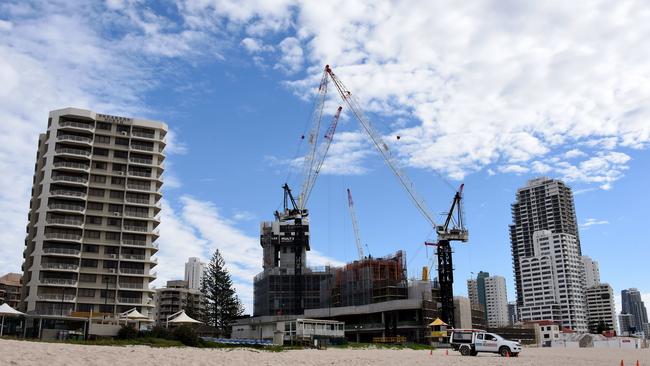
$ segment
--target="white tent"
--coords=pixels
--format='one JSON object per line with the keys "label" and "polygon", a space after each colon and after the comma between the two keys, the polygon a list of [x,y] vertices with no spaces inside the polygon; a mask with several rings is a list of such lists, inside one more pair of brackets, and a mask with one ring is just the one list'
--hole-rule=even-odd
{"label": "white tent", "polygon": [[120,314],[120,317],[124,319],[130,320],[141,321],[147,321],[150,319],[149,318],[140,313],[136,308],[132,309]]}
{"label": "white tent", "polygon": [[[178,312],[171,315],[167,317],[167,325],[168,327],[169,323],[176,324],[185,324],[202,323],[202,322],[192,318],[187,315],[184,310],[182,310]],[[173,319],[169,319],[173,317]]]}
{"label": "white tent", "polygon": [[25,314],[12,308],[8,304],[4,303],[4,304],[0,305],[0,314],[2,318],[0,329],[0,336],[2,336],[4,328],[4,324],[5,316],[21,316],[25,315]]}

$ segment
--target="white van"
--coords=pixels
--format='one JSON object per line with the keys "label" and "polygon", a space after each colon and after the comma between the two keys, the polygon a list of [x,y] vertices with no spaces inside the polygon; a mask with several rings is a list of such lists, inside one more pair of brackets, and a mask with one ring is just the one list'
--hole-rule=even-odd
{"label": "white van", "polygon": [[496,334],[492,333],[488,333],[482,330],[469,329],[465,330],[461,329],[454,329],[450,336],[450,342],[452,349],[460,352],[464,356],[475,356],[480,352],[496,353],[504,357],[509,356],[517,357],[521,350],[521,344],[517,342],[507,340]]}

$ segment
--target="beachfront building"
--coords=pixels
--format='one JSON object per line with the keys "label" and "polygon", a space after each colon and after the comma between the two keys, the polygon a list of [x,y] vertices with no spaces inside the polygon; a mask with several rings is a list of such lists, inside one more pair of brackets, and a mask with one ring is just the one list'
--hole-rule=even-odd
{"label": "beachfront building", "polygon": [[156,322],[160,324],[164,325],[169,316],[183,310],[191,317],[196,317],[202,308],[202,295],[200,291],[196,289],[189,288],[188,283],[182,280],[173,280],[166,283],[166,287],[156,289],[155,303],[156,305]]}
{"label": "beachfront building", "polygon": [[615,305],[612,287],[608,284],[604,284],[600,284],[587,288],[585,292],[587,307],[587,311],[588,325],[590,333],[599,333],[598,330],[604,326],[608,330],[617,330]]}
{"label": "beachfront building", "polygon": [[596,286],[600,284],[600,275],[598,262],[594,260],[587,256],[582,256],[583,271],[584,281],[584,288],[590,288]]}
{"label": "beachfront building", "polygon": [[101,114],[82,109],[66,108],[49,112],[47,132],[39,136],[24,253],[22,294],[23,310],[34,317],[47,318],[42,327],[54,326],[59,327],[62,319],[86,319],[90,313],[109,316],[135,308],[146,316],[152,307],[150,284],[156,277],[155,271],[158,233],[165,142],[167,126],[160,122]]}
{"label": "beachfront building", "polygon": [[205,268],[205,263],[201,262],[200,258],[194,257],[190,257],[185,264],[185,276],[184,278],[187,283],[187,287],[190,289],[199,290],[201,287],[201,281]]}
{"label": "beachfront building", "polygon": [[12,307],[12,308],[17,309],[20,303],[21,274],[17,273],[8,273],[0,277],[0,305],[5,303]]}
{"label": "beachfront building", "polygon": [[467,281],[469,299],[472,309],[481,308],[485,317],[485,323],[491,328],[504,327],[509,326],[507,293],[505,281],[505,278],[501,276],[491,276],[488,272],[480,271],[476,279],[471,279]]}
{"label": "beachfront building", "polygon": [[639,290],[635,288],[621,290],[622,309],[621,314],[631,314],[631,319],[628,331],[632,333],[642,332],[644,324],[648,323],[647,311],[644,303],[642,300]]}

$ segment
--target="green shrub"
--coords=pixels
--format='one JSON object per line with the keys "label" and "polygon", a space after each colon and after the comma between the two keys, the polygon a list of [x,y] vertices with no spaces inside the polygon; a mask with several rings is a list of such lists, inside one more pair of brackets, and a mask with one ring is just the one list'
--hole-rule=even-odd
{"label": "green shrub", "polygon": [[133,339],[137,337],[138,337],[138,330],[132,327],[125,325],[124,324],[118,332],[117,337],[119,339]]}
{"label": "green shrub", "polygon": [[147,336],[150,337],[155,338],[170,339],[174,339],[172,332],[168,329],[162,326],[155,326],[149,331],[147,331]]}
{"label": "green shrub", "polygon": [[195,347],[199,345],[199,339],[195,331],[189,326],[183,325],[173,330],[173,334],[174,338],[182,343],[187,346]]}

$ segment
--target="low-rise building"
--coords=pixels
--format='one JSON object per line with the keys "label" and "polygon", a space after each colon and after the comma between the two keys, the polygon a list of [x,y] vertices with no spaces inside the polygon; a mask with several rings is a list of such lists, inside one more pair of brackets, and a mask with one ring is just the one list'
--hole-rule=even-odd
{"label": "low-rise building", "polygon": [[155,297],[156,301],[156,322],[163,325],[169,316],[184,309],[190,314],[187,315],[193,316],[193,313],[199,311],[202,305],[201,299],[202,295],[200,291],[188,288],[187,282],[180,280],[167,281],[166,287],[157,289]]}
{"label": "low-rise building", "polygon": [[20,301],[21,281],[22,275],[15,273],[8,273],[0,277],[0,304],[6,303],[14,309],[18,308]]}
{"label": "low-rise building", "polygon": [[[612,330],[616,329],[616,321],[615,306],[612,287],[607,283],[597,285],[587,288],[585,292],[587,303],[587,308],[588,324],[590,333],[600,333],[599,330]],[[604,327],[605,329],[600,329]]]}
{"label": "low-rise building", "polygon": [[541,320],[537,321],[526,322],[526,325],[531,326],[535,329],[535,337],[537,341],[538,346],[548,347],[552,346],[552,342],[559,340],[562,334],[559,323],[555,321]]}

